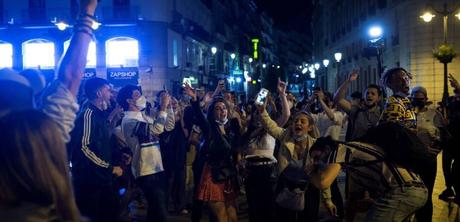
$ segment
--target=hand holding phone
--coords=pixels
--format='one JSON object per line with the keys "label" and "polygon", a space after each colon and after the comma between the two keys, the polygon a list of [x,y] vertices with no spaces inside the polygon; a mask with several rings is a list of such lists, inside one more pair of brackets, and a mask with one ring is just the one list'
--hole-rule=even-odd
{"label": "hand holding phone", "polygon": [[255,102],[258,105],[262,105],[260,106],[264,105],[269,91],[267,89],[263,88],[262,88],[258,94],[258,95]]}

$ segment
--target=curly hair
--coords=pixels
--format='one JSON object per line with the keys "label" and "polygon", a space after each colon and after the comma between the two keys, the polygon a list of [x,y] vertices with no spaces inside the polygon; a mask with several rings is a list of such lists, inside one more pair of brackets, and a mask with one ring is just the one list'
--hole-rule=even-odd
{"label": "curly hair", "polygon": [[406,73],[411,80],[412,78],[412,74],[405,69],[400,67],[396,67],[386,70],[382,75],[380,81],[380,85],[383,87],[389,87],[389,85],[392,79],[392,76],[398,72],[398,71],[402,71]]}

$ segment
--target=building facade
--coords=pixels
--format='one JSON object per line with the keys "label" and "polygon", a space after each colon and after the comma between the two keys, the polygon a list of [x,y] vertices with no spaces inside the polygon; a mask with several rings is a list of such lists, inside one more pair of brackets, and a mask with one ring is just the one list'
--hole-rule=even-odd
{"label": "building facade", "polygon": [[[213,88],[219,78],[227,78],[231,90],[246,91],[253,85],[252,79],[256,79],[262,63],[273,64],[277,62],[276,44],[273,40],[273,20],[258,10],[254,1],[192,0],[109,0],[100,2],[96,14],[100,24],[95,33],[95,41],[90,47],[87,66],[86,77],[96,76],[106,78],[117,86],[128,84],[140,84],[147,96],[165,88],[177,93],[185,79],[195,85],[206,85]],[[40,68],[49,81],[53,78],[59,59],[65,50],[72,33],[72,27],[78,12],[77,0],[24,0],[10,1],[0,0],[0,60],[0,67],[11,67],[18,70],[26,68]]]}
{"label": "building facade", "polygon": [[[441,101],[443,90],[443,65],[433,55],[433,50],[438,48],[443,42],[443,22],[442,15],[437,14],[430,23],[425,23],[420,17],[430,4],[439,11],[443,9],[443,1],[409,0],[400,1],[392,0],[349,0],[345,1],[331,0],[315,0],[316,9],[312,22],[314,49],[314,57],[319,62],[326,58],[330,60],[331,64],[328,69],[321,68],[317,73],[318,83],[328,90],[333,92],[346,79],[349,72],[353,69],[359,69],[360,75],[357,84],[353,84],[350,91],[362,91],[369,83],[378,83],[379,73],[376,57],[369,53],[370,57],[366,58],[362,51],[369,45],[368,29],[375,25],[382,26],[383,36],[380,41],[382,66],[387,68],[396,67],[403,67],[414,75],[412,86],[419,85],[426,87],[429,99],[436,102]],[[448,18],[448,31],[447,40],[448,44],[453,46],[456,51],[460,53],[460,20],[452,14]],[[456,58],[448,65],[448,69],[458,80],[460,77],[460,59]],[[341,52],[343,56],[339,63],[334,60],[335,52]],[[445,1],[450,8],[456,6],[455,1]],[[448,92],[452,94],[451,87]]]}

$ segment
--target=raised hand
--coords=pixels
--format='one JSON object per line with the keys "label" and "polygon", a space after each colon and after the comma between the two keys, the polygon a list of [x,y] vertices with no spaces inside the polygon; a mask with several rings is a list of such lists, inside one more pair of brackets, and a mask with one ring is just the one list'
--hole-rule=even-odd
{"label": "raised hand", "polygon": [[458,89],[460,88],[460,84],[458,82],[453,76],[450,72],[448,77],[450,82],[450,83],[453,88]]}
{"label": "raised hand", "polygon": [[286,82],[280,80],[280,78],[278,78],[278,82],[277,89],[279,94],[281,95],[285,95],[287,86]]}
{"label": "raised hand", "polygon": [[79,2],[80,6],[80,10],[82,13],[86,13],[92,15],[94,15],[94,13],[96,9],[98,2],[98,0],[80,0]]}
{"label": "raised hand", "polygon": [[171,97],[167,91],[166,91],[162,93],[161,92],[160,99],[160,105],[162,110],[166,110],[166,109],[170,103],[171,99]]}
{"label": "raised hand", "polygon": [[197,96],[195,91],[188,83],[184,83],[183,90],[184,88],[184,93],[192,98],[192,101],[196,101],[197,100]]}
{"label": "raised hand", "polygon": [[317,97],[316,98],[321,100],[324,101],[324,97],[325,97],[323,92],[322,91],[318,91],[313,94]]}
{"label": "raised hand", "polygon": [[357,80],[359,73],[359,71],[355,69],[349,74],[348,80],[351,82]]}

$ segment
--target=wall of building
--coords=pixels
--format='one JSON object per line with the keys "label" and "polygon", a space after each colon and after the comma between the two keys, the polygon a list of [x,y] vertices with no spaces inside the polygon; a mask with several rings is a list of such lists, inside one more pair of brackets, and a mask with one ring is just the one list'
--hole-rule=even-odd
{"label": "wall of building", "polygon": [[[432,52],[442,43],[442,16],[437,15],[431,23],[425,23],[419,17],[426,7],[426,1],[422,0],[390,1],[374,0],[366,1],[355,0],[347,1],[347,5],[342,1],[319,1],[321,14],[319,19],[313,22],[314,30],[318,29],[322,30],[316,33],[314,38],[315,56],[319,61],[326,57],[332,61],[334,52],[342,52],[343,58],[339,70],[333,65],[328,70],[328,90],[334,91],[352,69],[356,68],[360,69],[360,77],[357,84],[353,84],[350,92],[364,89],[368,83],[375,83],[378,79],[378,75],[374,74],[378,65],[374,56],[369,60],[362,56],[362,51],[367,43],[367,30],[371,24],[381,24],[384,30],[384,39],[385,45],[382,57],[384,66],[388,68],[398,66],[405,68],[415,75],[411,86],[421,85],[427,88],[429,98],[436,102],[441,100],[443,89],[443,66],[432,56]],[[458,53],[460,51],[460,31],[459,27],[460,21],[451,14],[449,21],[448,43],[452,44]],[[449,65],[449,72],[455,73],[456,78],[460,78],[460,59],[456,58]],[[431,2],[438,8],[442,8],[442,2],[435,1]],[[385,7],[379,7],[382,2],[386,2]],[[375,8],[375,12],[370,13],[370,8]]]}

